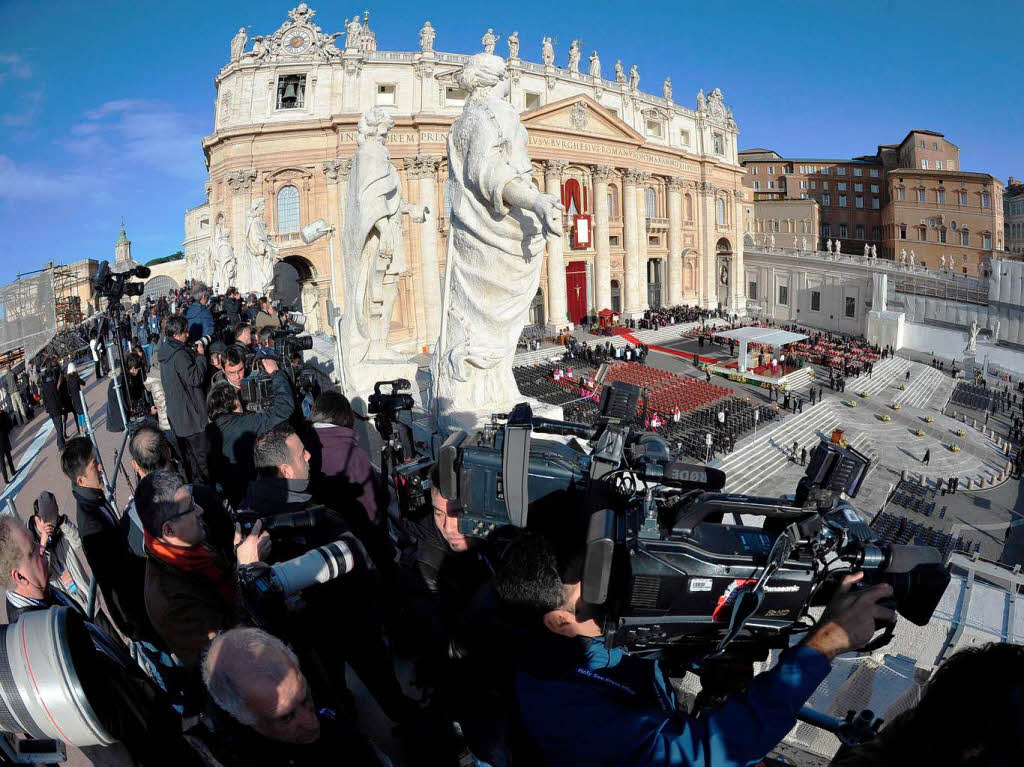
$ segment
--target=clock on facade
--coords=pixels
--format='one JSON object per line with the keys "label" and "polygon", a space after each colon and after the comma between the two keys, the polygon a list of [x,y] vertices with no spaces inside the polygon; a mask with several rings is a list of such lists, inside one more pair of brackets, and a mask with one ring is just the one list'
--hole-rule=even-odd
{"label": "clock on facade", "polygon": [[300,28],[292,28],[285,32],[283,36],[283,47],[288,53],[299,54],[306,52],[311,47],[311,36],[307,30]]}

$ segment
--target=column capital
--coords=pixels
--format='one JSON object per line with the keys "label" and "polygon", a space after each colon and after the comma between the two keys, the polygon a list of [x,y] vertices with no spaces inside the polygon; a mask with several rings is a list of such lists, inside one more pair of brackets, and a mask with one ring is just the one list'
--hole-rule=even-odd
{"label": "column capital", "polygon": [[241,169],[229,173],[227,177],[229,188],[234,192],[251,190],[253,184],[257,178],[258,172],[256,169]]}
{"label": "column capital", "polygon": [[347,179],[351,169],[352,161],[352,157],[340,157],[323,162],[321,166],[322,171],[330,182],[337,182]]}
{"label": "column capital", "polygon": [[544,161],[544,172],[545,178],[556,178],[560,181],[563,174],[569,163],[565,160],[557,159],[552,159]]}
{"label": "column capital", "polygon": [[643,171],[638,171],[638,183],[642,183],[645,184],[650,182],[653,178],[653,174],[649,172]]}
{"label": "column capital", "polygon": [[600,183],[607,183],[614,177],[614,167],[607,165],[591,165],[592,172],[592,176],[595,182]]}
{"label": "column capital", "polygon": [[681,191],[686,185],[686,181],[684,178],[677,176],[669,176],[667,179],[668,190],[677,192]]}
{"label": "column capital", "polygon": [[644,181],[644,172],[633,168],[626,168],[623,174],[625,184],[629,186],[635,186]]}
{"label": "column capital", "polygon": [[436,172],[441,161],[440,155],[417,155],[414,157],[404,159],[405,168],[410,179],[432,178]]}

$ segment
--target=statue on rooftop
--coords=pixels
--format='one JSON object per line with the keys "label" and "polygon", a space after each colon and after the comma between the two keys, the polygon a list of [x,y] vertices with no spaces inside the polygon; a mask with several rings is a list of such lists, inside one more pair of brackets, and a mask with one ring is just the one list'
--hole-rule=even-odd
{"label": "statue on rooftop", "polygon": [[589,60],[589,75],[596,80],[601,78],[601,63],[596,50],[593,50]]}
{"label": "statue on rooftop", "polygon": [[507,44],[509,52],[508,56],[509,60],[519,60],[519,44],[518,31],[514,31],[507,39]]}
{"label": "statue on rooftop", "polygon": [[243,54],[247,41],[247,34],[243,26],[232,39],[230,47],[230,61],[235,62],[239,61]]}
{"label": "statue on rooftop", "polygon": [[436,32],[429,20],[424,23],[424,25],[419,32],[419,37],[422,53],[432,53]]}
{"label": "statue on rooftop", "polygon": [[569,73],[575,74],[579,72],[579,64],[581,56],[580,45],[580,39],[575,39],[571,42],[568,57],[568,66],[567,66]]}
{"label": "statue on rooftop", "polygon": [[545,66],[553,66],[555,55],[551,37],[542,37],[542,61]]}
{"label": "statue on rooftop", "polygon": [[488,54],[493,54],[497,42],[500,36],[494,34],[492,28],[488,28],[487,32],[481,37],[481,42],[483,46],[483,51]]}

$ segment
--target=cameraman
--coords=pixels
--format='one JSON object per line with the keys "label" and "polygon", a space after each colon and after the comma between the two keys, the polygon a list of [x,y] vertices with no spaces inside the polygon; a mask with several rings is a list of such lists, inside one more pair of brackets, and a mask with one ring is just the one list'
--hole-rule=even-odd
{"label": "cameraman", "polygon": [[253,324],[256,330],[259,331],[266,327],[276,329],[280,327],[280,319],[276,310],[267,296],[261,296],[259,300],[259,308],[255,315]]}
{"label": "cameraman", "polygon": [[194,500],[191,489],[176,472],[154,472],[140,481],[135,494],[136,509],[145,531],[145,546],[148,556],[145,577],[145,604],[147,613],[158,635],[188,669],[198,666],[202,652],[218,631],[231,628],[238,624],[239,600],[235,567],[263,561],[269,553],[271,540],[258,521],[244,541],[237,524],[233,532],[230,517],[218,508],[205,509]]}
{"label": "cameraman", "polygon": [[846,576],[819,622],[802,643],[783,651],[776,666],[754,678],[743,692],[730,696],[720,707],[705,709],[698,718],[677,709],[676,697],[656,660],[627,654],[621,648],[607,649],[598,608],[582,601],[580,575],[582,557],[575,558],[564,577],[551,545],[542,537],[527,532],[505,548],[495,579],[495,589],[502,604],[536,635],[516,676],[520,712],[528,737],[546,764],[713,765],[727,767],[750,764],[764,757],[796,723],[796,713],[828,675],[833,658],[864,646],[874,634],[876,620],[893,622],[895,613],[877,603],[893,594],[890,586],[883,583],[852,593],[863,573]]}
{"label": "cameraman", "polygon": [[215,327],[212,312],[209,306],[210,302],[210,289],[201,283],[197,283],[192,287],[191,294],[192,302],[186,310],[185,315],[188,331],[188,339],[190,343],[194,343],[204,336],[213,337]]}
{"label": "cameraman", "polygon": [[262,358],[254,363],[270,376],[273,397],[267,406],[257,412],[248,412],[243,409],[239,390],[231,381],[222,381],[214,384],[207,399],[207,409],[211,422],[207,428],[212,466],[228,500],[235,506],[241,500],[250,481],[255,480],[256,474],[253,453],[256,438],[290,417],[295,409],[294,395],[287,377],[274,359]]}
{"label": "cameraman", "polygon": [[107,431],[119,433],[125,431],[126,425],[122,420],[121,410],[117,397],[117,386],[120,386],[126,417],[130,419],[147,413],[155,415],[159,411],[149,402],[145,385],[142,358],[135,353],[125,356],[126,375],[117,370],[108,385],[107,396]]}
{"label": "cameraman", "polygon": [[203,344],[199,343],[194,349],[186,343],[188,338],[185,318],[175,314],[165,321],[165,339],[158,351],[161,381],[165,397],[168,421],[176,437],[191,481],[201,484],[207,483],[207,460],[208,448],[205,428],[208,420],[203,389],[207,367]]}

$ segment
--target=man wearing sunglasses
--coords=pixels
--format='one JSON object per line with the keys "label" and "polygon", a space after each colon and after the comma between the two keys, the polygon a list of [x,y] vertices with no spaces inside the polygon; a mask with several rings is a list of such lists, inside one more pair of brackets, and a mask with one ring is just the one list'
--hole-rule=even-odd
{"label": "man wearing sunglasses", "polygon": [[236,567],[265,560],[270,551],[271,540],[258,521],[244,540],[240,531],[220,509],[205,509],[193,499],[192,488],[175,472],[155,472],[144,477],[138,485],[135,496],[136,508],[144,529],[145,548],[148,555],[145,584],[146,609],[155,629],[168,648],[189,668],[197,667],[203,651],[215,635],[238,624],[239,599]]}

